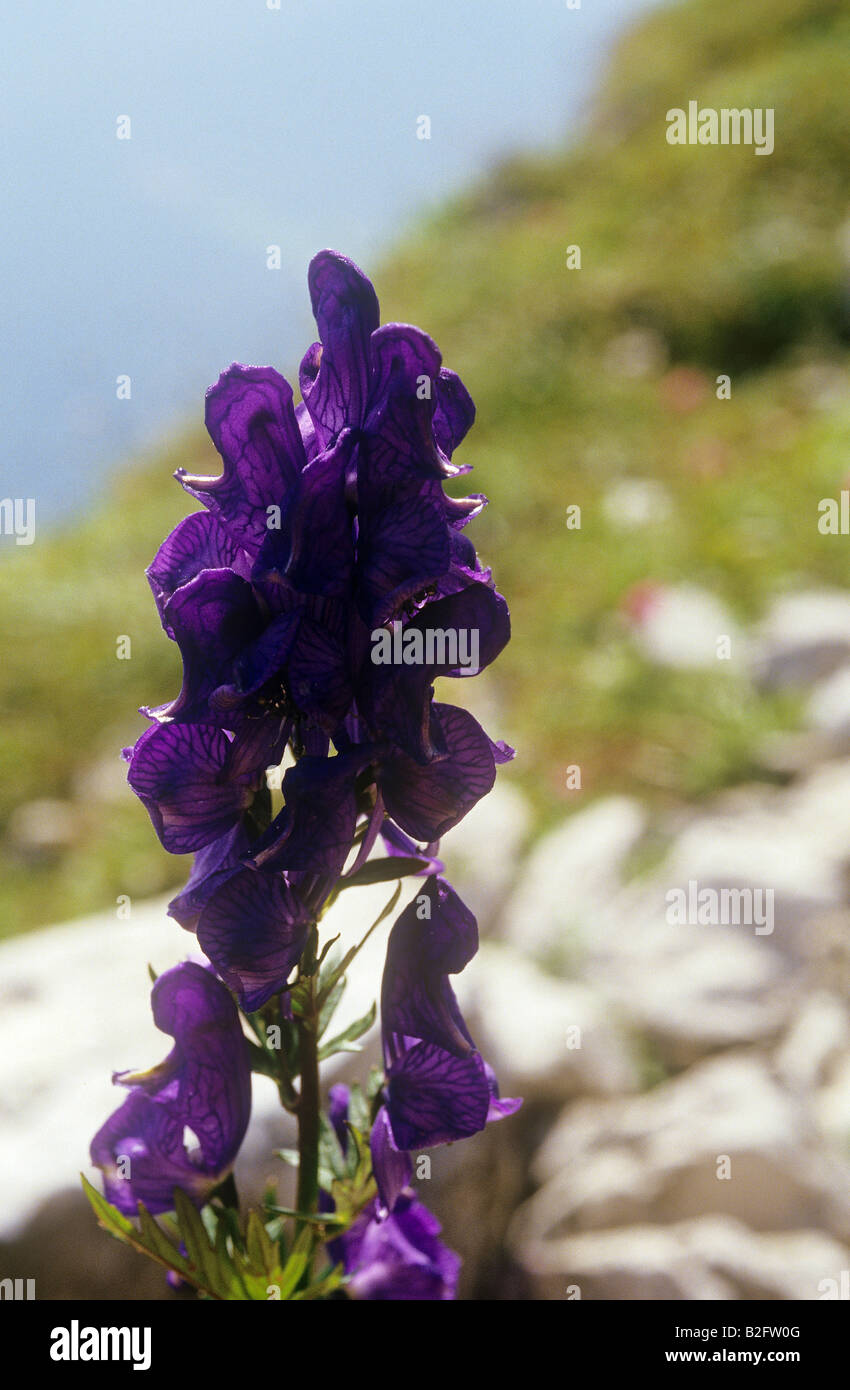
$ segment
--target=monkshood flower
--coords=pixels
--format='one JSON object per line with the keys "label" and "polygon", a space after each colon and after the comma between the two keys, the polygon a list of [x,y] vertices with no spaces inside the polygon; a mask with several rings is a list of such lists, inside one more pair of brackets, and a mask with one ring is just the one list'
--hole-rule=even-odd
{"label": "monkshood flower", "polygon": [[346,1289],[353,1298],[367,1300],[450,1300],[455,1297],[461,1258],[440,1241],[441,1225],[435,1216],[410,1193],[400,1196],[392,1213],[382,1213],[377,1198],[366,1208],[352,1227],[328,1247],[331,1257],[341,1262],[349,1279]]}
{"label": "monkshood flower", "polygon": [[[171,1055],[151,1072],[115,1075],[129,1097],[96,1134],[91,1151],[116,1214],[93,1193],[100,1220],[210,1298],[266,1298],[272,1285],[292,1298],[348,1295],[368,1299],[447,1299],[455,1296],[460,1259],[440,1242],[440,1225],[413,1193],[412,1151],[465,1138],[518,1108],[520,1100],[500,1100],[494,1075],[475,1047],[449,983],[478,949],[476,919],[441,876],[440,841],[489,791],[513,749],[491,739],[471,713],[435,696],[435,682],[476,676],[498,657],[511,636],[508,608],[463,528],[487,505],[484,496],[450,497],[444,483],[469,470],[452,460],[475,417],[472,400],[427,333],[404,323],[380,324],[378,301],[368,277],[339,252],[321,251],[307,276],[319,337],[300,363],[301,402],[273,367],[232,364],[206,394],[206,425],[223,467],[218,478],[178,471],[179,482],[203,509],[183,520],[160,547],[147,573],[164,631],[180,652],[183,682],[174,699],[143,709],[150,725],[126,755],[129,779],[166,851],[194,856],[188,880],[168,911],[195,939],[211,965],[183,964],[158,978],[151,996],[156,1024],[175,1038]],[[372,1076],[366,1093],[334,1087],[321,1117],[320,1062],[351,1046],[371,1025],[374,1009],[336,1036],[328,1029],[350,965],[363,943],[320,939],[321,915],[343,889],[411,876],[423,887],[391,929],[381,996],[385,1076]],[[271,1078],[298,1127],[298,1180],[294,1211],[266,1199],[261,1212],[240,1213],[231,1169],[249,1119],[251,1069]],[[154,1215],[175,1212],[157,1227],[138,1204]],[[139,1212],[138,1231],[120,1221]],[[279,1218],[296,1222],[291,1241]]]}
{"label": "monkshood flower", "polygon": [[[459,1256],[440,1241],[441,1225],[429,1210],[416,1199],[410,1187],[411,1171],[409,1156],[395,1151],[388,1139],[383,1109],[373,1127],[370,1146],[379,1195],[370,1201],[353,1225],[329,1245],[330,1258],[341,1263],[348,1278],[347,1289],[352,1297],[365,1300],[453,1300],[461,1262]],[[349,1090],[345,1085],[331,1087],[329,1098],[329,1116],[343,1153],[348,1149]]]}
{"label": "monkshood flower", "polygon": [[[385,1159],[376,1165],[376,1177],[386,1163],[387,1142],[399,1150],[413,1150],[463,1139],[483,1129],[486,1123],[514,1113],[522,1102],[518,1099],[500,1099],[494,1075],[477,1050],[462,1017],[447,975],[461,972],[478,949],[477,921],[448,883],[434,875],[398,918],[389,937],[381,998],[382,1033],[386,1076],[386,1123],[382,1137]],[[378,1177],[387,1205],[391,1202],[391,1179]]]}
{"label": "monkshood flower", "polygon": [[[174,1047],[164,1062],[148,1071],[116,1073],[113,1081],[131,1089],[128,1098],[100,1129],[91,1143],[91,1161],[103,1170],[105,1195],[121,1212],[135,1214],[139,1200],[154,1214],[174,1208],[174,1188],[179,1188],[200,1204],[230,1171],[248,1126],[251,1103],[251,1076],[248,1049],[231,995],[209,969],[189,961],[161,974],[152,988],[151,1002],[156,1027],[174,1038]],[[196,1137],[198,1148],[188,1150],[184,1136],[187,1129]]]}

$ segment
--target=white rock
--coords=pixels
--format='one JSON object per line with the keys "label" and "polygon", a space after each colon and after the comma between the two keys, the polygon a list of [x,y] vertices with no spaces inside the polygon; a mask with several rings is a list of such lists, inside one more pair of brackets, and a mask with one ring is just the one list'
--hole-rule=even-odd
{"label": "white rock", "polygon": [[850,1232],[850,1165],[824,1152],[802,1100],[778,1084],[762,1059],[739,1051],[700,1063],[681,1075],[638,1097],[606,1101],[583,1101],[567,1109],[545,1140],[532,1169],[544,1185],[523,1207],[525,1239],[536,1241],[560,1238],[582,1230],[648,1222],[663,1224],[710,1214],[732,1216],[759,1230],[811,1227],[824,1229],[845,1240]]}
{"label": "white rock", "polygon": [[631,1042],[616,1025],[602,998],[585,984],[551,978],[507,945],[486,942],[465,971],[453,979],[460,1006],[479,1048],[496,1071],[503,1094],[520,1093],[526,1098],[562,1099],[579,1094],[612,1094],[636,1090],[640,1080]]}
{"label": "white rock", "polygon": [[802,1000],[785,1037],[777,1050],[774,1060],[777,1075],[791,1088],[810,1093],[823,1082],[832,1064],[850,1054],[850,1013],[842,1000],[825,990],[816,990]]}
{"label": "white rock", "polygon": [[837,1150],[846,1152],[850,1138],[850,1055],[845,1055],[838,1059],[825,1083],[819,1088],[812,1101],[813,1114],[820,1131],[830,1140]]}
{"label": "white rock", "polygon": [[623,862],[644,831],[647,815],[635,800],[621,796],[603,798],[578,812],[540,840],[525,863],[503,917],[503,932],[509,942],[522,952],[541,955],[553,960],[568,960],[576,949],[577,941],[603,903],[609,902],[618,883]]}
{"label": "white rock", "polygon": [[[669,586],[660,584],[645,583],[636,586],[626,597],[624,607],[631,620],[633,638],[649,660],[661,665],[682,669],[714,667],[721,671],[740,668],[746,656],[746,643],[729,609],[715,595],[694,585]],[[728,637],[731,645],[728,658],[718,659],[718,640]]]}
{"label": "white rock", "polygon": [[812,683],[831,674],[850,660],[850,594],[842,590],[823,589],[784,595],[775,600],[757,629],[751,655],[753,671],[759,681],[769,688]]}
{"label": "white rock", "polygon": [[668,1064],[681,1068],[716,1048],[773,1037],[789,1013],[794,1000],[784,983],[786,973],[781,956],[771,947],[769,937],[756,937],[750,928],[727,926],[671,925],[666,919],[666,890],[674,880],[661,875],[644,884],[630,886],[593,920],[581,968],[581,976],[613,1002],[635,1028],[647,1032]]}
{"label": "white rock", "polygon": [[661,1299],[699,1300],[754,1299],[801,1301],[827,1298],[850,1260],[848,1248],[820,1232],[811,1230],[758,1234],[730,1217],[704,1217],[663,1227],[639,1225],[583,1234],[537,1244],[526,1239],[521,1218],[514,1222],[513,1243],[524,1267],[543,1282],[553,1297],[576,1297],[576,1287],[584,1299],[656,1300]]}
{"label": "white rock", "polygon": [[557,1240],[534,1242],[524,1238],[521,1225],[515,1223],[513,1243],[519,1262],[536,1277],[543,1297],[567,1299],[629,1301],[727,1300],[736,1297],[733,1285],[716,1276],[680,1236],[678,1229],[639,1225],[583,1234]]}
{"label": "white rock", "polygon": [[835,746],[842,747],[850,740],[850,665],[843,665],[831,675],[818,683],[812,691],[806,704],[805,719],[808,726],[830,739]]}
{"label": "white rock", "polygon": [[505,898],[517,875],[520,852],[530,830],[531,812],[527,798],[502,774],[489,795],[481,799],[445,840],[440,849],[448,878],[476,915],[482,932],[493,930]]}

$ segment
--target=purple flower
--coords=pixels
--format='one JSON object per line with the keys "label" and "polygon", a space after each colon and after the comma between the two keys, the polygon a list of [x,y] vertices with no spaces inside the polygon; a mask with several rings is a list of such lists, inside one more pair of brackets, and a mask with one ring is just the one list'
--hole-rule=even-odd
{"label": "purple flower", "polygon": [[389,1138],[397,1150],[415,1150],[467,1137],[483,1129],[486,1123],[517,1111],[520,1099],[500,1100],[494,1074],[475,1047],[459,1009],[447,975],[460,972],[477,951],[478,937],[476,920],[446,881],[433,876],[398,918],[389,937],[381,1000],[382,1035],[387,1082],[386,1105]]}
{"label": "purple flower", "polygon": [[[351,1227],[327,1246],[331,1259],[341,1264],[349,1278],[347,1289],[352,1298],[368,1300],[451,1300],[455,1295],[461,1259],[438,1239],[441,1225],[410,1190],[412,1167],[409,1155],[394,1149],[385,1111],[382,1107],[371,1132],[370,1147],[378,1194],[363,1210]],[[347,1124],[350,1093],[345,1085],[335,1085],[329,1093],[329,1116],[343,1152],[347,1152],[349,1139]],[[323,1193],[322,1210],[333,1210],[333,1200]]]}
{"label": "purple flower", "polygon": [[199,944],[227,985],[235,991],[241,1007],[247,1012],[255,1011],[286,986],[288,978],[301,956],[314,913],[293,885],[281,874],[243,868],[227,878],[212,894],[201,911],[197,926]]}
{"label": "purple flower", "polygon": [[351,1228],[328,1245],[331,1258],[341,1263],[348,1276],[347,1291],[353,1298],[367,1300],[450,1300],[455,1297],[460,1266],[460,1257],[440,1241],[441,1225],[428,1209],[408,1192],[400,1195],[391,1214],[384,1213],[377,1198],[363,1211]]}
{"label": "purple flower", "polygon": [[[391,932],[381,998],[386,1091],[369,1139],[378,1196],[334,1244],[355,1298],[453,1298],[459,1261],[438,1239],[440,1226],[411,1193],[411,1151],[471,1135],[521,1103],[499,1100],[495,1078],[472,1042],[449,982],[478,949],[476,920],[440,875],[439,841],[492,787],[498,765],[514,755],[505,744],[493,742],[467,710],[433,699],[436,679],[473,676],[497,658],[511,636],[508,608],[463,528],[487,504],[484,496],[449,497],[444,483],[467,470],[452,461],[476,414],[470,396],[428,335],[409,324],[381,324],[374,287],[353,262],[333,251],[321,251],[309,266],[309,290],[320,337],[300,363],[301,405],[274,368],[233,364],[207,393],[206,425],[223,465],[218,478],[178,472],[179,482],[205,509],[185,519],[162,544],[147,573],[163,626],[182,658],[182,686],[175,699],[145,710],[153,723],[128,753],[129,779],[167,850],[196,855],[189,880],[168,911],[196,936],[215,972],[189,963],[165,974],[153,988],[154,1019],[176,1039],[169,1059],[149,1073],[115,1077],[131,1094],[93,1140],[92,1157],[104,1170],[107,1195],[130,1214],[140,1198],[155,1212],[170,1209],[178,1185],[201,1203],[230,1168],[248,1121],[249,1051],[230,992],[249,1014],[285,991],[323,906],[344,871],[358,875],[379,841],[427,879]],[[338,1087],[330,1095],[330,1121],[345,1151],[348,1096]],[[276,815],[265,776],[291,753]]]}
{"label": "purple flower", "polygon": [[[131,1089],[128,1098],[95,1135],[91,1145],[91,1161],[103,1171],[105,1196],[126,1215],[135,1215],[139,1200],[154,1214],[173,1209],[175,1187],[184,1191],[200,1205],[230,1171],[249,1123],[251,1095],[249,1050],[232,997],[209,969],[188,961],[159,976],[150,995],[156,1027],[175,1038],[170,1056],[148,1072],[115,1074],[114,1081]],[[188,1130],[198,1147],[190,1149],[185,1139]]]}
{"label": "purple flower", "polygon": [[156,724],[146,730],[130,753],[129,783],[148,810],[161,842],[172,854],[200,850],[232,832],[250,808],[265,781],[265,769],[281,760],[289,730],[278,718],[252,722],[235,738],[213,726],[176,723]]}

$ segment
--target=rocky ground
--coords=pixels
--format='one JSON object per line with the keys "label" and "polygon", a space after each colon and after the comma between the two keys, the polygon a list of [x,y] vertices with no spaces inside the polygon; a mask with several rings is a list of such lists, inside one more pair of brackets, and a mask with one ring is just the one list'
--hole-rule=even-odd
{"label": "rocky ground", "polygon": [[[629,796],[588,801],[531,847],[531,813],[508,777],[452,835],[449,874],[480,915],[482,951],[455,985],[473,1034],[499,1075],[504,1093],[526,1097],[521,1113],[466,1144],[434,1152],[426,1199],[444,1220],[447,1239],[465,1254],[464,1296],[481,1298],[692,1299],[813,1299],[850,1295],[850,615],[847,595],[798,595],[782,601],[746,639],[748,677],[755,685],[804,687],[806,726],[762,751],[779,781],[738,787],[712,802],[654,816]],[[156,1062],[163,1051],[147,1010],[146,964],[162,969],[189,953],[193,944],[155,902],[133,904],[127,920],[110,913],[22,937],[0,948],[0,1092],[4,1138],[0,1161],[0,1274],[36,1279],[38,1297],[168,1297],[159,1272],[99,1232],[75,1187],[91,1135],[115,1103],[111,1070]],[[695,880],[702,887],[774,890],[772,931],[745,924],[671,924],[669,893]],[[258,1081],[251,1137],[237,1173],[248,1193],[281,1170],[268,1151],[292,1141],[271,1092]],[[347,1020],[362,1015],[375,994],[386,938],[384,925],[357,962],[342,1009]],[[344,894],[330,921],[348,940],[371,922],[389,895],[385,887]],[[362,1054],[337,1058],[334,1077],[354,1078],[377,1053],[374,1029]]]}

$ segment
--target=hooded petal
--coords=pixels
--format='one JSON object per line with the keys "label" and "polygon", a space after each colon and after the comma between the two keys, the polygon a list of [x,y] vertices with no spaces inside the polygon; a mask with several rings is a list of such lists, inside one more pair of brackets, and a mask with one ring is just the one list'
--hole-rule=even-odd
{"label": "hooded petal", "polygon": [[177,896],[169,903],[167,911],[184,929],[194,932],[204,907],[219,887],[243,867],[244,858],[249,848],[249,839],[244,825],[241,819],[231,830],[196,853],[191,873],[185,886]]}
{"label": "hooded petal", "polygon": [[367,403],[371,365],[370,339],[379,322],[379,308],[373,285],[351,260],[332,250],[318,252],[309,266],[308,282],[313,310],[322,343],[308,350],[301,367],[300,384],[303,398],[314,424],[318,445],[324,450],[346,426],[356,428],[362,423]]}
{"label": "hooded petal", "polygon": [[419,477],[441,478],[456,472],[440,454],[434,439],[432,424],[435,404],[435,385],[441,363],[440,351],[429,335],[411,325],[392,323],[383,326],[373,334],[371,344],[374,367],[369,411],[364,428],[364,445],[368,447],[375,471],[382,479],[404,485]]}
{"label": "hooded petal", "polygon": [[510,638],[510,619],[506,603],[500,594],[484,583],[467,582],[455,592],[423,605],[392,639],[393,660],[389,663],[377,663],[373,649],[371,660],[364,665],[359,694],[362,712],[374,730],[416,761],[426,763],[446,751],[446,743],[431,719],[433,683],[439,676],[466,677],[478,674],[497,657]]}
{"label": "hooded petal", "polygon": [[385,1053],[389,1062],[404,1051],[406,1038],[432,1043],[458,1056],[466,1056],[475,1050],[447,977],[462,971],[478,950],[477,920],[448,883],[435,876],[429,879],[396,920],[389,938],[382,986],[381,1013]]}
{"label": "hooded petal", "polygon": [[451,548],[441,483],[433,478],[420,479],[413,485],[389,486],[378,476],[370,444],[368,440],[362,445],[358,484],[358,603],[363,620],[371,627],[384,623],[397,614],[412,598],[441,577],[449,567]]}
{"label": "hooded petal", "polygon": [[475,417],[475,406],[460,377],[452,371],[442,368],[435,383],[436,397],[433,424],[435,438],[440,448],[449,459],[460,444],[473,424]]}
{"label": "hooded petal", "polygon": [[351,848],[357,817],[355,782],[358,773],[368,760],[368,753],[359,752],[327,758],[306,755],[285,773],[282,783],[284,807],[254,848],[251,858],[258,867],[309,873],[335,879],[340,873]]}
{"label": "hooded petal", "polygon": [[255,555],[266,538],[270,507],[284,508],[288,494],[307,461],[301,433],[296,419],[290,384],[272,368],[232,364],[209,390],[206,399],[206,425],[213,442],[224,463],[223,473],[217,478],[193,475],[180,468],[175,475],[188,493],[209,507],[236,543]]}
{"label": "hooded petal", "polygon": [[387,1072],[387,1107],[395,1144],[399,1149],[417,1150],[469,1137],[483,1129],[486,1123],[490,1104],[490,1091],[482,1057],[476,1052],[460,1057],[432,1044],[418,1043],[410,1047]]}
{"label": "hooded petal", "polygon": [[[154,1215],[174,1208],[174,1187],[181,1188],[200,1204],[231,1168],[249,1123],[251,1086],[249,1050],[232,997],[212,972],[193,962],[185,962],[164,973],[155,983],[151,997],[155,1024],[174,1038],[174,1049],[163,1064],[147,1073],[124,1073],[115,1079],[132,1090],[129,1097],[96,1134],[91,1146],[92,1162],[103,1169],[105,1196],[125,1214],[134,1215],[140,1199]],[[188,1128],[199,1142],[197,1150],[189,1152],[184,1137]]]}
{"label": "hooded petal", "polygon": [[264,631],[265,622],[250,584],[231,570],[203,570],[196,578],[177,590],[164,608],[164,621],[170,625],[180,649],[183,663],[183,684],[179,696],[168,705],[148,711],[153,717],[216,722],[215,711],[210,705],[210,698],[219,687],[232,683],[235,659]]}

